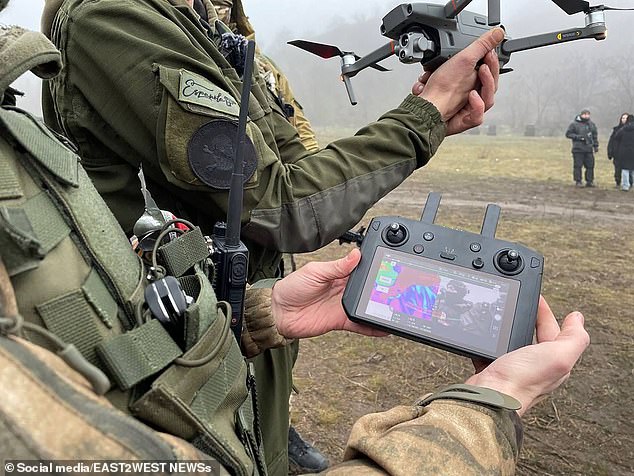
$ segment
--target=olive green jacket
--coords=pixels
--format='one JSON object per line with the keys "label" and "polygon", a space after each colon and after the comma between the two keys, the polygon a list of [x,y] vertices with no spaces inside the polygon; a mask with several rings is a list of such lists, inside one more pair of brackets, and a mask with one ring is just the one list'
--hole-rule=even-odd
{"label": "olive green jacket", "polygon": [[[203,183],[191,164],[209,152],[209,169],[223,164],[214,144],[202,145],[196,138],[210,141],[220,121],[237,119],[241,80],[217,48],[214,21],[208,35],[198,15],[181,0],[48,0],[43,29],[62,52],[65,67],[61,75],[49,83],[50,96],[45,103],[45,119],[78,144],[87,171],[126,231],[130,229],[144,207],[136,172],[142,163],[158,205],[207,227],[225,216],[228,198],[226,181],[213,187]],[[351,137],[334,142],[316,153],[308,153],[259,75],[250,100],[248,133],[256,151],[258,166],[245,185],[243,216],[243,236],[251,241],[252,254],[259,255],[266,249],[287,252],[306,252],[322,247],[355,225],[373,204],[398,185],[417,168],[426,164],[444,137],[446,129],[435,106],[410,94],[399,106]]]}

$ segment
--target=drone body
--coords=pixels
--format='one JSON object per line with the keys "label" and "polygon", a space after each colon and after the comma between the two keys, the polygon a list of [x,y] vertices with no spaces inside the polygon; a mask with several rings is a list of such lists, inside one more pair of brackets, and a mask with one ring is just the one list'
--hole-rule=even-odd
{"label": "drone body", "polygon": [[[350,101],[353,105],[357,103],[350,79],[366,68],[371,67],[380,71],[389,71],[377,63],[393,55],[398,57],[400,62],[408,64],[420,62],[426,71],[432,71],[454,55],[465,48],[493,26],[500,24],[500,0],[488,0],[488,16],[464,10],[472,0],[451,0],[445,5],[422,3],[408,3],[397,6],[384,17],[381,27],[381,34],[392,40],[362,58],[352,52],[341,51],[338,47],[301,40],[290,41],[289,43],[326,59],[337,56],[341,56],[341,77],[346,87]],[[511,53],[587,38],[601,40],[606,39],[605,10],[629,10],[602,6],[590,6],[589,2],[582,0],[551,0],[569,15],[584,12],[586,15],[584,27],[548,33],[517,39],[505,39],[497,50],[502,72],[510,72],[504,66],[509,62]]]}

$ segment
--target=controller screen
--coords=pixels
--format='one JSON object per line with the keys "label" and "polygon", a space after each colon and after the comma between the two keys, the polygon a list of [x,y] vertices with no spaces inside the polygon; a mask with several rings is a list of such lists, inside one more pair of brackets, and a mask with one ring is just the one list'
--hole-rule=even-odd
{"label": "controller screen", "polygon": [[378,247],[368,274],[356,312],[357,316],[412,334],[494,357],[499,356],[507,352],[520,285],[519,281],[493,275],[382,247]]}

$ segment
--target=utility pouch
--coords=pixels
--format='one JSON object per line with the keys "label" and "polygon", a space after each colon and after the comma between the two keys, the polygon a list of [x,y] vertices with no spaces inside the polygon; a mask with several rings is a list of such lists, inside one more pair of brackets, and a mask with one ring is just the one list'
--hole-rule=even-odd
{"label": "utility pouch", "polygon": [[[130,406],[132,413],[139,418],[165,431],[188,440],[198,448],[216,459],[234,474],[247,476],[267,474],[260,453],[261,443],[257,434],[254,409],[253,378],[249,378],[249,370],[230,329],[230,310],[225,303],[216,303],[210,283],[196,265],[196,274],[180,280],[188,294],[200,287],[194,302],[188,307],[186,341],[191,346],[182,357],[178,358],[153,381],[149,390]],[[203,328],[200,338],[196,338]]]}

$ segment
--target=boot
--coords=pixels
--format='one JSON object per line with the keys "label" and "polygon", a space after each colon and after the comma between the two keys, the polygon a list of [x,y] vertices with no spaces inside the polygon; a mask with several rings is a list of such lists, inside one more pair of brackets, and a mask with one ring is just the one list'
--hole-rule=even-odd
{"label": "boot", "polygon": [[329,464],[327,458],[317,449],[302,439],[302,438],[292,425],[289,429],[288,446],[288,453],[291,470],[303,473],[317,473],[328,468]]}

